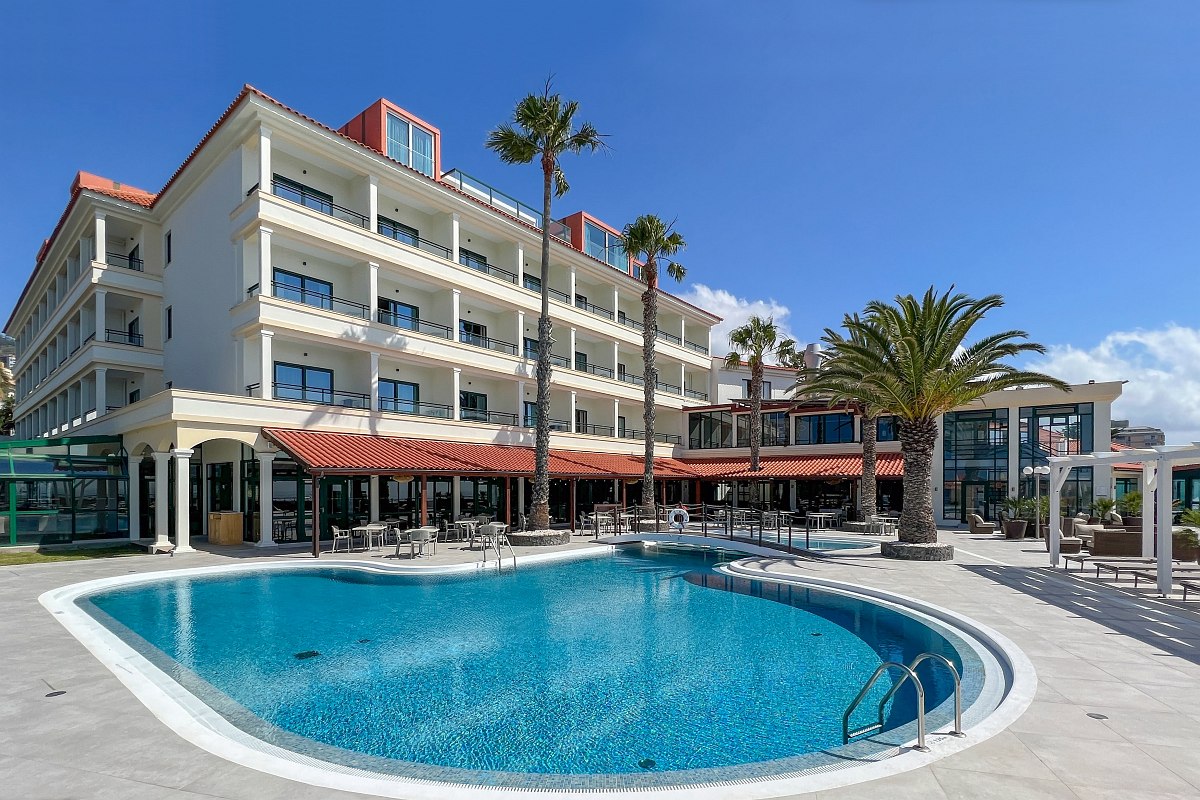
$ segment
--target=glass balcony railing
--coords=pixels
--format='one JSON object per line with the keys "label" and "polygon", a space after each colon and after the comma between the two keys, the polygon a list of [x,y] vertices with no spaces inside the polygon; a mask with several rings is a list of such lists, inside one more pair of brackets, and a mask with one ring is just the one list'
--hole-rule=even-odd
{"label": "glass balcony railing", "polygon": [[459,341],[465,344],[504,353],[510,355],[517,355],[517,348],[514,344],[484,336],[469,333],[464,331],[460,331]]}
{"label": "glass balcony railing", "polygon": [[134,333],[123,330],[106,329],[105,334],[105,340],[110,343],[117,343],[140,347],[144,347],[144,336],[138,333]]}
{"label": "glass balcony railing", "polygon": [[460,419],[464,421],[482,422],[494,424],[515,426],[517,422],[517,415],[513,413],[463,408],[460,411]]}
{"label": "glass balcony railing", "polygon": [[710,354],[708,346],[685,339],[684,342],[684,347],[691,350],[706,355]]}
{"label": "glass balcony railing", "polygon": [[453,408],[447,405],[385,397],[379,397],[380,410],[385,412],[443,419],[453,419]]}
{"label": "glass balcony railing", "polygon": [[610,437],[614,436],[614,427],[601,425],[586,424],[578,427],[577,433],[600,436],[605,436]]}
{"label": "glass balcony railing", "polygon": [[[328,389],[320,387],[305,386],[277,382],[273,384],[273,397],[277,400],[307,402],[324,405],[363,409],[369,409],[369,398],[367,394]],[[252,389],[257,389],[258,385],[254,384],[247,387],[247,394],[253,394]]]}
{"label": "glass balcony railing", "polygon": [[682,345],[683,341],[682,337],[668,332],[658,328],[656,331],[656,338],[670,342],[677,345]]}
{"label": "glass balcony railing", "polygon": [[[655,441],[671,444],[682,444],[682,437],[674,434],[656,433],[654,436]],[[641,430],[631,429],[623,429],[618,435],[623,438],[644,440],[645,436],[645,432]]]}
{"label": "glass balcony railing", "polygon": [[283,282],[272,281],[272,292],[274,297],[364,319],[369,319],[368,307],[364,304]]}
{"label": "glass balcony railing", "polygon": [[139,258],[106,251],[105,256],[106,264],[112,266],[116,266],[136,271],[144,271],[144,261]]}
{"label": "glass balcony railing", "polygon": [[378,233],[389,238],[449,260],[451,256],[451,249],[440,244],[423,238],[414,234],[406,227],[385,218],[379,217],[377,225]]}
{"label": "glass balcony railing", "polygon": [[332,203],[328,197],[309,190],[297,184],[276,180],[272,180],[272,191],[274,195],[346,222],[365,228],[369,228],[368,217],[359,213]]}
{"label": "glass balcony railing", "polygon": [[[442,175],[443,182],[496,209],[540,229],[542,228],[542,214],[526,204],[522,203],[512,196],[455,168]],[[569,227],[560,221],[550,220],[549,234],[570,245],[571,236]]]}
{"label": "glass balcony railing", "polygon": [[382,324],[401,329],[447,339],[451,338],[451,329],[447,326],[406,315],[398,314],[382,310],[377,310],[377,320]]}
{"label": "glass balcony railing", "polygon": [[688,398],[707,401],[709,396],[707,392],[691,389],[685,389],[684,395]]}
{"label": "glass balcony railing", "polygon": [[484,259],[475,256],[461,249],[459,255],[459,263],[472,269],[492,276],[513,284],[517,284],[517,278],[516,274],[490,264]]}
{"label": "glass balcony railing", "polygon": [[608,309],[591,303],[585,299],[577,296],[574,303],[575,307],[586,311],[593,314],[610,320],[614,320],[614,312]]}

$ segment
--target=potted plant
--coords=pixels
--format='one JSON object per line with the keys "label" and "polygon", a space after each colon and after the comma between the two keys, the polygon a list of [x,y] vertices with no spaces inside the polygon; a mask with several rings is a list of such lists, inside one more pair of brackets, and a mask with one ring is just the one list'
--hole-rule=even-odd
{"label": "potted plant", "polygon": [[1019,499],[1015,497],[1009,497],[1002,502],[1002,529],[1006,539],[1014,540],[1023,539],[1029,522],[1025,517],[1029,507],[1029,501]]}
{"label": "potted plant", "polygon": [[1093,512],[1101,523],[1106,523],[1111,521],[1111,516],[1117,503],[1111,498],[1105,497],[1100,497],[1093,502],[1092,507]]}
{"label": "potted plant", "polygon": [[1172,533],[1172,558],[1184,562],[1196,562],[1200,556],[1200,537],[1193,528],[1184,528]]}
{"label": "potted plant", "polygon": [[1143,520],[1141,514],[1142,510],[1143,496],[1141,492],[1134,491],[1125,493],[1117,502],[1117,507],[1122,516],[1125,526],[1141,528]]}

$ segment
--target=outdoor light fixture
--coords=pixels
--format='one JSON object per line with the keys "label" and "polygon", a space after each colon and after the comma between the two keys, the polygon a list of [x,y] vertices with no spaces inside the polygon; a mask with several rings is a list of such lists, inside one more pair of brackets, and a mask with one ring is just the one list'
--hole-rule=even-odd
{"label": "outdoor light fixture", "polygon": [[1035,466],[1027,466],[1022,469],[1022,474],[1028,477],[1036,475],[1035,488],[1036,497],[1035,516],[1035,538],[1042,539],[1040,527],[1041,522],[1040,503],[1040,498],[1041,476],[1047,475],[1051,472],[1049,466],[1043,465]]}

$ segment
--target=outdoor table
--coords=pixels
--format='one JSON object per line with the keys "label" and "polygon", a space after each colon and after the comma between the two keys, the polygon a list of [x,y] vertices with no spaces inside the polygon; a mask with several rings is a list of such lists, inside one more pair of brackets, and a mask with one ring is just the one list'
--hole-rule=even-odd
{"label": "outdoor table", "polygon": [[364,542],[364,549],[370,550],[375,548],[375,541],[377,535],[382,547],[383,535],[387,528],[385,524],[376,522],[351,528],[352,532],[360,534],[363,538]]}
{"label": "outdoor table", "polygon": [[[429,533],[431,537],[436,535],[439,531],[438,527],[424,526],[403,531],[403,535],[407,537],[410,545],[410,559],[416,558],[416,545],[420,542],[412,541],[411,534],[418,532],[425,532]],[[395,552],[395,557],[399,559],[400,553],[400,546],[404,543],[398,535]]]}
{"label": "outdoor table", "polygon": [[807,521],[815,528],[819,530],[829,527],[829,523],[836,519],[837,514],[826,512],[809,512],[807,515]]}
{"label": "outdoor table", "polygon": [[460,538],[469,542],[473,541],[478,524],[477,520],[462,520],[454,522],[453,526],[455,530],[461,532]]}

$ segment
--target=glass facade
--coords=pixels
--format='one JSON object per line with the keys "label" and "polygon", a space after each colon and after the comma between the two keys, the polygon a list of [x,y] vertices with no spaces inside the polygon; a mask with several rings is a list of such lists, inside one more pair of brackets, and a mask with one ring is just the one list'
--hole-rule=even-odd
{"label": "glass facade", "polygon": [[689,416],[689,449],[703,449],[726,448],[734,446],[733,414],[728,411],[693,412]]}
{"label": "glass facade", "polygon": [[850,443],[855,442],[854,415],[847,413],[831,413],[799,416],[795,418],[795,440],[796,445]]}
{"label": "glass facade", "polygon": [[976,513],[986,520],[998,519],[1000,505],[1007,495],[1009,422],[1007,409],[950,412],[944,416],[943,445],[943,487],[942,502],[944,518],[966,521],[968,514]]}
{"label": "glass facade", "polygon": [[[1093,452],[1094,406],[1090,403],[1036,407],[1023,407],[1019,408],[1020,424],[1020,467],[1046,465],[1050,456],[1062,456]],[[1072,469],[1062,489],[1061,498],[1062,514],[1069,516],[1081,511],[1089,512],[1094,498],[1093,471],[1092,467],[1078,467]],[[1034,497],[1036,492],[1035,477],[1026,477],[1022,474],[1020,478],[1020,497]],[[1048,490],[1043,476],[1043,495]]]}
{"label": "glass facade", "polygon": [[628,259],[618,236],[585,220],[584,225],[585,238],[585,252],[615,268],[625,271],[628,269]]}
{"label": "glass facade", "polygon": [[882,416],[877,419],[877,442],[886,442],[899,441],[899,420],[893,416]]}
{"label": "glass facade", "polygon": [[[766,447],[785,446],[789,445],[788,428],[788,412],[771,412],[762,414],[761,446]],[[750,414],[737,415],[737,447],[748,447],[750,441],[749,434]]]}
{"label": "glass facade", "polygon": [[7,442],[0,444],[0,546],[62,544],[83,540],[128,538],[128,490],[127,461],[119,437],[74,437],[73,438]]}

